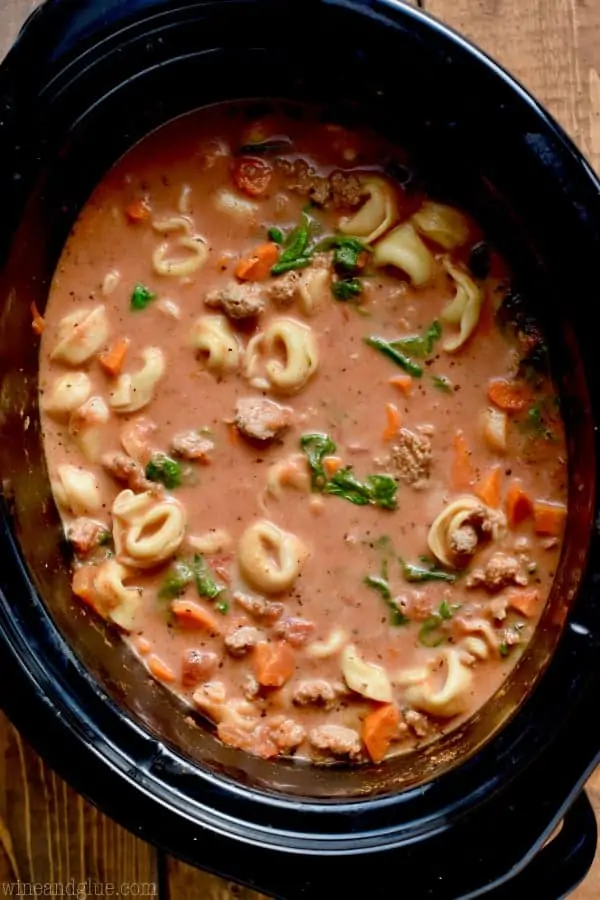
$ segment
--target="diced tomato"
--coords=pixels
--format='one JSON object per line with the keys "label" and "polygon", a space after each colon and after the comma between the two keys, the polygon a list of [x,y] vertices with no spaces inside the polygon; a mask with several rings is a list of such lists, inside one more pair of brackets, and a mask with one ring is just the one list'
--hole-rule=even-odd
{"label": "diced tomato", "polygon": [[262,195],[267,189],[270,183],[272,175],[272,167],[267,161],[258,157],[244,156],[235,160],[233,167],[233,180],[238,189],[249,195],[254,197]]}

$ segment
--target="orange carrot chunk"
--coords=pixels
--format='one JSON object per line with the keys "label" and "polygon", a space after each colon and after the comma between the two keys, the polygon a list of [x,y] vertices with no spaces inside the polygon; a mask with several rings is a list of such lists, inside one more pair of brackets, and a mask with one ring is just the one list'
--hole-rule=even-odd
{"label": "orange carrot chunk", "polygon": [[506,498],[506,510],[508,523],[509,527],[514,528],[531,515],[533,511],[533,504],[531,499],[518,480],[514,480],[510,485],[507,491]]}
{"label": "orange carrot chunk", "polygon": [[491,380],[488,386],[488,399],[496,406],[505,411],[521,411],[531,403],[532,397],[530,389],[525,385],[521,383],[501,378]]}
{"label": "orange carrot chunk", "polygon": [[411,375],[407,374],[400,374],[389,379],[389,384],[399,389],[403,394],[408,395],[411,393],[413,385],[413,379]]}
{"label": "orange carrot chunk", "polygon": [[41,335],[45,328],[45,321],[43,317],[39,312],[34,301],[30,305],[30,310],[32,317],[32,328],[35,334]]}
{"label": "orange carrot chunk", "polygon": [[294,672],[295,664],[294,654],[289,644],[282,641],[272,643],[262,642],[258,643],[255,649],[253,658],[256,677],[261,686],[276,688],[282,687],[287,682]]}
{"label": "orange carrot chunk", "polygon": [[326,456],[323,460],[323,467],[326,474],[330,479],[342,466],[343,462],[341,457],[335,456]]}
{"label": "orange carrot chunk", "polygon": [[385,756],[389,749],[392,740],[397,731],[400,720],[400,714],[395,704],[391,703],[382,706],[367,715],[362,724],[362,739],[371,759],[376,763],[380,762]]}
{"label": "orange carrot chunk", "polygon": [[128,338],[123,338],[117,341],[106,350],[99,354],[98,359],[100,364],[108,375],[115,377],[121,372],[128,349],[130,343]]}
{"label": "orange carrot chunk", "polygon": [[496,508],[500,505],[501,493],[502,466],[498,464],[493,466],[482,480],[476,489],[477,496],[489,507]]}
{"label": "orange carrot chunk", "polygon": [[453,441],[452,482],[454,490],[468,490],[473,483],[475,478],[471,457],[463,431],[459,430],[455,435]]}
{"label": "orange carrot chunk", "polygon": [[538,500],[533,504],[534,526],[537,534],[550,536],[559,537],[562,533],[566,519],[567,510],[564,504],[543,500]]}
{"label": "orange carrot chunk", "polygon": [[125,211],[126,216],[130,222],[135,224],[146,220],[150,217],[151,210],[147,200],[145,199],[136,199],[126,206]]}
{"label": "orange carrot chunk", "polygon": [[389,402],[386,406],[386,415],[387,423],[382,435],[382,439],[385,441],[391,441],[397,434],[401,424],[401,416],[396,406]]}
{"label": "orange carrot chunk", "polygon": [[540,597],[538,589],[526,589],[524,590],[512,591],[508,596],[508,606],[515,610],[525,617],[529,618],[536,614],[539,604]]}
{"label": "orange carrot chunk", "polygon": [[258,246],[249,256],[241,258],[236,265],[235,270],[235,274],[240,280],[251,281],[262,281],[268,277],[271,269],[278,259],[279,251],[278,245],[272,242],[268,242]]}
{"label": "orange carrot chunk", "polygon": [[152,675],[157,679],[166,683],[170,683],[174,682],[176,677],[172,669],[157,656],[153,654],[148,659],[147,666]]}
{"label": "orange carrot chunk", "polygon": [[186,628],[201,629],[211,634],[218,635],[221,633],[221,623],[217,614],[198,603],[192,600],[176,599],[171,602],[171,610],[177,620],[178,624]]}

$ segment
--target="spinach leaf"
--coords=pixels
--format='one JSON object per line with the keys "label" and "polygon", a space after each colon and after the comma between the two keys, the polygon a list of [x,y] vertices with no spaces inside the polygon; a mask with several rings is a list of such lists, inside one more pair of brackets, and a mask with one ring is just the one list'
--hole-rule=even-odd
{"label": "spinach leaf", "polygon": [[226,589],[224,587],[217,585],[206,563],[201,555],[195,554],[193,562],[194,579],[199,596],[214,600]]}
{"label": "spinach leaf", "polygon": [[185,590],[187,586],[193,582],[195,575],[194,570],[190,564],[182,560],[173,563],[169,568],[158,593],[159,599],[174,599],[181,595]]}
{"label": "spinach leaf", "polygon": [[395,342],[391,342],[377,336],[369,336],[363,339],[366,344],[377,350],[392,360],[399,366],[410,374],[415,377],[422,377],[423,373],[422,367],[413,361],[405,354],[399,350],[394,346]]}
{"label": "spinach leaf", "polygon": [[309,266],[314,250],[309,248],[312,220],[306,209],[302,213],[301,222],[290,233],[285,240],[284,249],[278,261],[271,269],[271,275],[278,275],[296,268],[301,268]]}
{"label": "spinach leaf", "polygon": [[182,483],[182,469],[180,463],[164,454],[155,454],[147,464],[145,472],[147,478],[152,481],[161,483],[169,490],[179,487]]}
{"label": "spinach leaf", "polygon": [[435,562],[430,565],[426,563],[419,565],[408,563],[401,561],[404,577],[408,582],[415,583],[421,583],[431,581],[443,581],[452,583],[457,579],[455,575],[435,566]]}
{"label": "spinach leaf", "polygon": [[317,244],[315,249],[318,251],[334,250],[333,259],[334,266],[339,273],[343,275],[349,275],[354,274],[359,267],[359,262],[361,255],[368,252],[369,248],[357,238],[344,235],[334,235],[325,238]]}
{"label": "spinach leaf", "polygon": [[325,493],[341,497],[358,506],[372,505],[389,510],[395,510],[397,506],[396,496],[397,484],[391,476],[383,474],[367,476],[363,483],[356,477],[349,466],[339,470],[325,486]]}
{"label": "spinach leaf", "polygon": [[453,387],[452,383],[446,376],[442,375],[432,375],[432,382],[437,389],[445,393],[453,394]]}
{"label": "spinach leaf", "polygon": [[336,451],[336,445],[328,435],[320,433],[309,433],[301,436],[300,443],[301,448],[307,456],[308,462],[311,472],[311,480],[313,489],[318,490],[322,490],[326,480],[326,476],[323,467],[323,459],[327,456],[334,454]]}
{"label": "spinach leaf", "polygon": [[354,278],[335,281],[331,283],[331,291],[335,298],[344,302],[350,301],[361,294],[363,290],[363,286],[359,279]]}
{"label": "spinach leaf", "polygon": [[437,340],[441,337],[442,329],[438,320],[434,320],[425,333],[420,335],[413,335],[390,342],[391,346],[409,355],[425,358],[431,354]]}
{"label": "spinach leaf", "polygon": [[451,619],[456,611],[460,608],[459,605],[450,605],[444,600],[439,607],[438,611],[424,621],[419,631],[419,640],[425,647],[436,647],[446,641],[446,635],[441,627],[443,622]]}
{"label": "spinach leaf", "polygon": [[400,626],[408,624],[409,620],[402,612],[393,600],[389,586],[386,579],[381,576],[375,576],[367,575],[364,580],[365,585],[378,592],[388,607],[390,612],[390,624],[394,626]]}
{"label": "spinach leaf", "polygon": [[156,298],[156,294],[150,291],[147,287],[140,283],[135,285],[135,286],[131,295],[130,302],[130,306],[132,310],[137,311],[144,310]]}

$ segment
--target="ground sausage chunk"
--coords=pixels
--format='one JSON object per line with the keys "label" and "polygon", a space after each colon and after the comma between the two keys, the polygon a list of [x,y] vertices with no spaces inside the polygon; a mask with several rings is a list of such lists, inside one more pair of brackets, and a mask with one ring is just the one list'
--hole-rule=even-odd
{"label": "ground sausage chunk", "polygon": [[429,479],[432,462],[432,447],[430,438],[425,434],[411,431],[405,428],[400,428],[398,442],[392,449],[392,459],[400,480],[416,488],[424,487]]}
{"label": "ground sausage chunk", "polygon": [[146,478],[144,470],[140,464],[125,454],[118,452],[105,454],[102,458],[101,463],[111,476],[117,480],[126,484],[135,493],[141,493],[149,491],[155,494],[162,493],[162,486]]}
{"label": "ground sausage chunk", "polygon": [[452,555],[460,557],[465,556],[471,556],[475,553],[478,543],[478,535],[474,526],[467,523],[456,529],[450,534],[449,544]]}
{"label": "ground sausage chunk", "polygon": [[230,318],[234,320],[244,319],[258,316],[264,309],[264,299],[262,295],[262,289],[259,284],[251,283],[240,284],[232,282],[225,287],[211,291],[205,296],[205,303],[208,307],[220,309]]}
{"label": "ground sausage chunk", "polygon": [[225,637],[224,642],[227,649],[230,654],[235,657],[239,657],[243,656],[253,649],[263,637],[262,631],[253,626],[245,625],[237,628]]}
{"label": "ground sausage chunk", "polygon": [[79,517],[68,527],[67,537],[78,555],[83,556],[87,555],[93,550],[99,546],[100,540],[103,535],[110,534],[104,525],[91,519],[84,517]]}
{"label": "ground sausage chunk", "polygon": [[337,696],[336,690],[332,684],[324,679],[311,679],[300,682],[293,691],[292,698],[294,703],[299,706],[318,705],[327,709],[332,707],[335,703]]}
{"label": "ground sausage chunk", "polygon": [[523,571],[520,561],[514,557],[498,551],[491,556],[484,568],[475,569],[467,578],[466,583],[467,588],[483,588],[491,593],[497,592],[509,585],[526,586],[528,582],[527,576]]}
{"label": "ground sausage chunk", "polygon": [[270,300],[276,305],[280,307],[286,307],[290,306],[295,302],[302,279],[300,272],[296,271],[291,271],[275,279],[268,289],[268,295]]}
{"label": "ground sausage chunk", "polygon": [[245,436],[258,441],[270,441],[280,436],[282,432],[290,426],[293,420],[293,412],[289,407],[285,407],[273,401],[260,397],[249,397],[239,399],[236,404],[235,424],[240,432]]}
{"label": "ground sausage chunk", "polygon": [[424,714],[412,709],[407,709],[403,711],[404,721],[419,739],[424,739],[432,734],[433,728],[431,721]]}
{"label": "ground sausage chunk", "polygon": [[283,604],[278,602],[268,601],[262,597],[255,597],[244,594],[241,592],[234,592],[233,597],[238,604],[247,612],[255,618],[262,620],[267,624],[273,624],[282,615],[284,608]]}
{"label": "ground sausage chunk", "polygon": [[310,731],[309,738],[310,744],[318,750],[330,753],[336,756],[346,756],[353,760],[361,755],[361,742],[358,732],[353,729],[334,724],[318,725]]}
{"label": "ground sausage chunk", "polygon": [[303,741],[305,737],[305,732],[303,727],[292,719],[279,715],[270,719],[265,725],[269,740],[272,741],[279,752],[290,752],[298,747]]}
{"label": "ground sausage chunk", "polygon": [[292,161],[284,158],[276,160],[276,166],[283,176],[286,189],[307,197],[318,206],[339,209],[354,209],[361,205],[366,197],[359,178],[355,174],[338,170],[333,172],[328,177],[321,175],[303,159],[299,159]]}
{"label": "ground sausage chunk", "polygon": [[214,448],[214,442],[193,430],[178,432],[171,440],[171,449],[174,454],[188,460],[194,460],[206,463],[210,461],[209,457]]}
{"label": "ground sausage chunk", "polygon": [[210,679],[216,670],[219,662],[219,658],[217,654],[213,652],[194,649],[189,649],[183,653],[181,668],[181,683],[184,688],[192,688]]}
{"label": "ground sausage chunk", "polygon": [[341,171],[335,171],[329,176],[330,192],[329,205],[336,209],[345,208],[350,209],[354,209],[361,205],[365,198],[365,194],[360,181],[358,177],[354,174]]}
{"label": "ground sausage chunk", "polygon": [[298,617],[289,617],[277,623],[274,629],[274,634],[278,637],[283,639],[296,648],[302,647],[314,633],[315,629],[314,623]]}

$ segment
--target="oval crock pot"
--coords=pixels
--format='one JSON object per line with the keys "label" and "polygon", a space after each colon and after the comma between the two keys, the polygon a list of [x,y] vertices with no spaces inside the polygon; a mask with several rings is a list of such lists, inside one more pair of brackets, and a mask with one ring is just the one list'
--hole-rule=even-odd
{"label": "oval crock pot", "polygon": [[[129,829],[184,859],[288,900],[336,895],[385,897],[396,889],[412,900],[477,897],[554,898],[565,895],[586,873],[596,848],[595,820],[581,787],[600,755],[600,634],[598,508],[595,478],[600,380],[596,268],[600,253],[600,193],[594,174],[559,127],[506,73],[466,42],[419,11],[391,0],[51,0],[30,19],[0,70],[0,467],[3,488],[0,527],[0,699],[8,715],[47,761],[85,795]],[[566,543],[552,595],[537,634],[505,687],[465,726],[425,752],[374,766],[313,768],[288,761],[265,762],[220,745],[207,727],[184,716],[171,696],[151,682],[117,639],[72,602],[68,584],[68,561],[43,459],[36,393],[37,348],[30,329],[30,302],[43,311],[52,270],[77,212],[102,174],[136,139],[175,115],[222,99],[268,97],[316,102],[334,116],[371,123],[408,148],[414,165],[403,176],[423,178],[434,193],[470,208],[512,263],[518,289],[527,293],[548,330],[569,436],[569,517]],[[562,832],[540,850],[563,816]]]}

